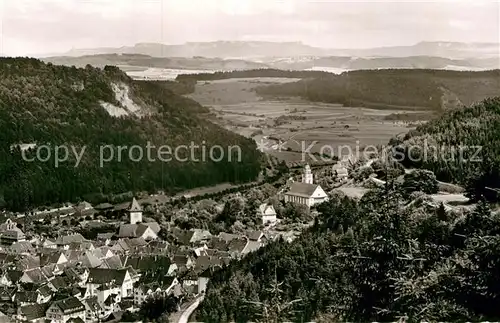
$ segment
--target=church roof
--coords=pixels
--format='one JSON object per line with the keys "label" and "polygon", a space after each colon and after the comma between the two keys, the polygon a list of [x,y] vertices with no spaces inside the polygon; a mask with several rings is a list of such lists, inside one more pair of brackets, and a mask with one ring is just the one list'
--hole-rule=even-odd
{"label": "church roof", "polygon": [[141,237],[148,228],[150,228],[156,235],[160,230],[160,228],[157,222],[148,222],[146,223],[132,224],[125,224],[120,226],[119,233],[118,237]]}
{"label": "church roof", "polygon": [[291,186],[289,191],[284,194],[298,196],[310,198],[312,196],[319,185],[315,184],[311,184],[299,182],[294,182]]}
{"label": "church roof", "polygon": [[142,210],[141,206],[139,204],[135,198],[134,197],[128,209],[129,211],[134,212],[141,212]]}

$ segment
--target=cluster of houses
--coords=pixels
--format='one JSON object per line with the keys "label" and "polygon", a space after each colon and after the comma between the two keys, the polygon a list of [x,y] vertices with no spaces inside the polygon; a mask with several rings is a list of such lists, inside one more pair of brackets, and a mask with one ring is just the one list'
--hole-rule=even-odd
{"label": "cluster of houses", "polygon": [[[158,223],[143,221],[143,209],[135,198],[124,208],[128,216],[128,222],[120,224],[118,232],[99,233],[94,240],[88,240],[79,233],[67,232],[53,239],[36,236],[24,233],[16,218],[7,218],[0,226],[0,320],[12,318],[16,322],[51,322],[55,323],[78,322],[118,322],[125,311],[136,312],[149,297],[173,295],[180,299],[186,296],[194,296],[204,293],[210,277],[214,271],[257,250],[269,242],[281,238],[288,242],[294,239],[301,233],[294,231],[274,231],[273,227],[280,221],[273,206],[267,203],[261,204],[257,211],[265,227],[264,231],[248,231],[240,234],[220,233],[214,236],[207,230],[198,229],[184,230],[177,228],[167,229],[170,243],[159,238],[161,229]],[[291,182],[282,196],[286,202],[296,202],[310,207],[329,199],[321,187],[315,184],[311,170],[307,164],[301,182]],[[94,207],[85,201],[73,209],[81,216],[111,207],[111,205],[101,205]],[[72,211],[68,208],[61,211],[60,217]]]}
{"label": "cluster of houses", "polygon": [[[214,270],[241,258],[258,249],[270,241],[280,238],[290,241],[297,237],[299,232],[251,231],[240,234],[221,233],[213,236],[209,231],[199,229],[185,230],[174,228],[168,231],[175,243],[170,244],[157,237],[161,229],[157,222],[143,222],[142,208],[134,198],[127,209],[129,222],[121,224],[118,233],[100,233],[95,240],[88,240],[78,233],[60,235],[57,239],[27,238],[14,220],[8,218],[0,227],[0,312],[18,322],[51,322],[55,323],[78,322],[118,322],[125,311],[137,311],[148,298],[157,295],[173,295],[179,298],[189,295],[194,296],[204,293],[209,279]],[[265,223],[277,223],[276,213],[272,205],[262,204],[259,210]]]}

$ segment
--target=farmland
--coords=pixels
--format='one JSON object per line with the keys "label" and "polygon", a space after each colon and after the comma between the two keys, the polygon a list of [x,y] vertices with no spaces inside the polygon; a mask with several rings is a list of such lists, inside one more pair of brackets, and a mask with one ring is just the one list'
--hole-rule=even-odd
{"label": "farmland", "polygon": [[[210,108],[217,123],[232,131],[266,144],[268,148],[268,152],[277,157],[289,161],[296,161],[302,157],[301,151],[308,148],[314,143],[309,151],[329,155],[339,155],[339,147],[344,146],[352,147],[354,154],[356,148],[371,145],[385,145],[391,137],[407,131],[415,125],[407,121],[413,113],[418,119],[425,118],[421,111],[405,111],[386,109],[380,110],[358,107],[345,107],[339,104],[309,102],[303,99],[295,97],[259,97],[254,90],[258,86],[287,83],[297,81],[296,79],[272,78],[249,78],[247,79],[229,79],[213,81],[198,81],[195,90],[189,97]],[[348,152],[347,148],[341,151],[342,156]],[[285,143],[278,147],[279,140]]]}

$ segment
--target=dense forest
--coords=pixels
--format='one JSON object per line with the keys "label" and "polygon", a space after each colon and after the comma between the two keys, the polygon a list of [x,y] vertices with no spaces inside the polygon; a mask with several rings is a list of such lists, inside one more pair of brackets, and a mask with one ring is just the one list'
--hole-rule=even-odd
{"label": "dense forest", "polygon": [[315,78],[328,76],[334,74],[322,71],[309,71],[287,70],[263,68],[261,69],[240,70],[230,71],[223,71],[212,73],[181,74],[176,77],[177,82],[178,81],[194,80],[201,81],[220,80],[234,78],[247,78],[264,77],[287,78]]}
{"label": "dense forest", "polygon": [[464,214],[447,211],[443,205],[436,207],[429,203],[429,197],[420,191],[406,196],[397,182],[389,181],[385,188],[373,189],[360,200],[353,200],[339,194],[317,208],[320,213],[313,227],[291,243],[280,241],[269,244],[246,258],[214,273],[210,281],[205,299],[196,311],[196,320],[206,322],[281,322],[285,321],[302,322],[352,322],[395,321],[403,317],[406,321],[496,321],[500,319],[497,309],[500,304],[500,293],[497,287],[500,282],[499,268],[500,264],[500,216],[491,212],[487,203],[481,201],[476,208]]}
{"label": "dense forest", "polygon": [[[84,199],[95,201],[108,194],[141,190],[154,191],[160,189],[170,192],[183,189],[225,182],[243,182],[253,180],[260,170],[260,155],[253,141],[225,130],[210,122],[204,117],[208,110],[197,103],[172,92],[166,85],[160,83],[134,82],[116,67],[107,67],[102,70],[88,66],[84,68],[57,66],[26,58],[2,58],[0,64],[0,168],[0,207],[15,210],[24,210],[33,206]],[[198,162],[191,160],[184,162],[149,162],[145,157],[140,163],[124,158],[120,161],[116,158],[100,167],[99,156],[99,147],[105,145],[146,147],[147,141],[156,146],[167,145],[174,148],[179,145],[202,144],[209,148],[216,145],[223,147],[236,146],[241,148],[241,163],[234,159],[229,163],[225,157],[221,162]],[[69,160],[55,167],[53,149],[51,158],[45,162],[28,162],[21,157],[23,151],[28,158],[36,157],[37,148],[44,145],[73,147],[78,152],[87,147],[77,168],[76,159],[70,149]],[[103,102],[121,106],[113,87],[116,84],[125,84],[133,101],[141,107],[142,117],[132,115],[113,117],[101,106]],[[20,144],[36,144],[25,152]],[[196,157],[200,157],[200,148],[196,153]]]}
{"label": "dense forest", "polygon": [[[409,321],[498,321],[500,316],[496,310],[500,304],[500,291],[497,287],[500,283],[500,213],[491,211],[489,202],[499,201],[495,189],[500,187],[499,173],[500,99],[495,97],[461,110],[446,112],[443,117],[423,125],[403,138],[392,140],[393,153],[407,157],[401,161],[405,166],[432,169],[439,177],[465,184],[476,206],[464,209],[449,209],[430,198],[438,189],[436,177],[429,170],[417,170],[400,177],[402,166],[393,160],[384,162],[386,186],[372,189],[360,199],[351,199],[340,193],[330,193],[331,200],[316,207],[319,213],[313,226],[291,243],[281,241],[273,242],[242,260],[214,273],[204,300],[196,312],[196,319],[206,322],[248,321],[267,322],[292,321],[296,322],[391,321],[402,319]],[[479,162],[470,161],[475,151],[464,151],[463,158],[468,158],[470,162],[450,158],[451,148],[455,145],[483,146]],[[424,147],[425,139],[438,146],[438,159],[429,153],[427,161],[418,163],[410,160],[422,160],[423,150],[408,150],[410,146]]]}
{"label": "dense forest", "polygon": [[348,106],[361,106],[375,108],[392,108],[413,110],[424,109],[439,110],[460,107],[490,97],[500,95],[500,70],[496,70],[481,72],[461,72],[440,70],[400,69],[386,69],[382,70],[363,70],[346,72],[339,75],[327,74],[322,76],[293,83],[265,86],[255,89],[260,95],[285,96],[299,96],[312,101],[342,104]]}
{"label": "dense forest", "polygon": [[500,189],[500,98],[491,98],[463,109],[448,112],[438,118],[420,126],[415,130],[408,133],[402,138],[393,140],[391,144],[395,147],[394,154],[402,154],[404,158],[403,163],[406,167],[425,168],[433,171],[440,180],[457,183],[467,187],[468,196],[476,201],[483,196],[490,201],[497,201]]}

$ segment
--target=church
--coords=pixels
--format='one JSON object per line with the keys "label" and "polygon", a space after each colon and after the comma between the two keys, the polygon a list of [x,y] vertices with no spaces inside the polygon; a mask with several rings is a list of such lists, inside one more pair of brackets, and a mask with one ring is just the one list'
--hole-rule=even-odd
{"label": "church", "polygon": [[292,202],[301,204],[306,205],[309,207],[319,204],[328,200],[328,196],[321,187],[320,185],[314,184],[313,174],[309,165],[306,165],[304,169],[304,173],[302,176],[302,182],[295,182],[291,184],[290,188],[284,195],[284,202]]}
{"label": "church", "polygon": [[146,240],[152,240],[157,238],[157,235],[160,230],[160,226],[155,222],[151,222],[143,223],[142,215],[143,211],[141,206],[135,198],[133,199],[128,208],[127,207],[127,211],[129,218],[129,224],[122,224],[119,229],[119,238],[142,238]]}

